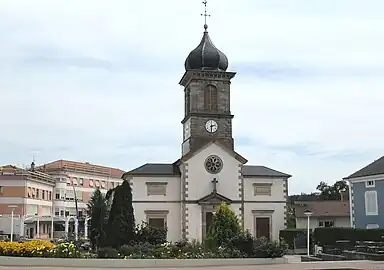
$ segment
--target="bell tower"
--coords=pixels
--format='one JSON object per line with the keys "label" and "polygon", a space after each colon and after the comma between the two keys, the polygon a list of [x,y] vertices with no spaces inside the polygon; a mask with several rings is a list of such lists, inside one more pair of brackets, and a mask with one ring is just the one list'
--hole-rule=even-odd
{"label": "bell tower", "polygon": [[[184,87],[185,106],[183,122],[183,131],[182,156],[192,151],[195,151],[208,142],[213,140],[221,142],[229,148],[233,150],[234,146],[234,141],[232,135],[232,120],[233,116],[230,109],[230,88],[231,80],[236,73],[227,71],[228,65],[228,60],[225,54],[216,48],[212,42],[208,34],[208,26],[205,20],[203,37],[199,45],[193,50],[189,54],[185,62],[185,72],[179,84]],[[205,9],[205,19],[209,16]],[[206,1],[204,3],[206,7]]]}

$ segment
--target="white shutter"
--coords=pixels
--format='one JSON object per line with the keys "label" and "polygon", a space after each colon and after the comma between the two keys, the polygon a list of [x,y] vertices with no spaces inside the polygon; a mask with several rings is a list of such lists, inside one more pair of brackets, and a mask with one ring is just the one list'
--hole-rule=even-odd
{"label": "white shutter", "polygon": [[377,196],[377,192],[375,191],[366,191],[365,194],[365,203],[366,215],[378,215],[378,207]]}

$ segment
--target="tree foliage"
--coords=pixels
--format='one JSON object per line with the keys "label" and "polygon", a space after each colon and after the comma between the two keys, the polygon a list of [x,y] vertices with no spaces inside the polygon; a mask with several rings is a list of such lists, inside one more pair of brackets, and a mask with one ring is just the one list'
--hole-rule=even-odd
{"label": "tree foliage", "polygon": [[216,245],[220,246],[226,243],[228,240],[240,235],[241,231],[241,227],[240,227],[238,218],[233,211],[229,208],[227,204],[222,203],[216,210],[213,220],[212,225],[209,232],[209,236],[215,241]]}
{"label": "tree foliage", "polygon": [[106,203],[105,198],[99,189],[96,189],[92,195],[87,205],[87,211],[90,218],[90,240],[93,247],[97,247],[101,245],[105,240],[105,229],[106,221],[105,223],[106,207]]}
{"label": "tree foliage", "polygon": [[122,184],[118,186],[114,189],[112,205],[109,212],[108,223],[108,244],[113,247],[117,248],[123,245],[129,244],[134,239],[135,225],[134,212],[132,204],[132,192],[131,187],[128,181],[124,180]]}

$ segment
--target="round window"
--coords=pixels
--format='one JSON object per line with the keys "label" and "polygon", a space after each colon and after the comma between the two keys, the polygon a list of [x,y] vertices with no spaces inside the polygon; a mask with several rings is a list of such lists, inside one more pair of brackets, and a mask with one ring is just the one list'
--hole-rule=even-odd
{"label": "round window", "polygon": [[205,167],[208,172],[212,174],[216,174],[220,172],[222,170],[223,164],[222,160],[217,156],[210,156],[206,159],[205,163]]}

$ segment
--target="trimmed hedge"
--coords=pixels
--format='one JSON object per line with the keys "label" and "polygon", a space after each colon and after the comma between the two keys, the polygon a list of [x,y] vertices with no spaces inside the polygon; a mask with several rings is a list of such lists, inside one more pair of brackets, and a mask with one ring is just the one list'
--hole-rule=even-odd
{"label": "trimmed hedge", "polygon": [[365,229],[343,228],[338,228],[332,227],[334,228],[315,228],[313,235],[314,242],[318,245],[322,246],[327,245],[335,245],[337,241],[344,240],[348,240],[353,245],[355,245],[357,241],[371,241],[380,242],[384,241],[384,229]]}
{"label": "trimmed hedge", "polygon": [[279,234],[279,238],[283,240],[287,244],[289,249],[294,249],[294,242],[296,237],[302,234],[306,235],[307,233],[307,229],[303,229],[291,228],[292,229],[288,229],[280,230]]}

